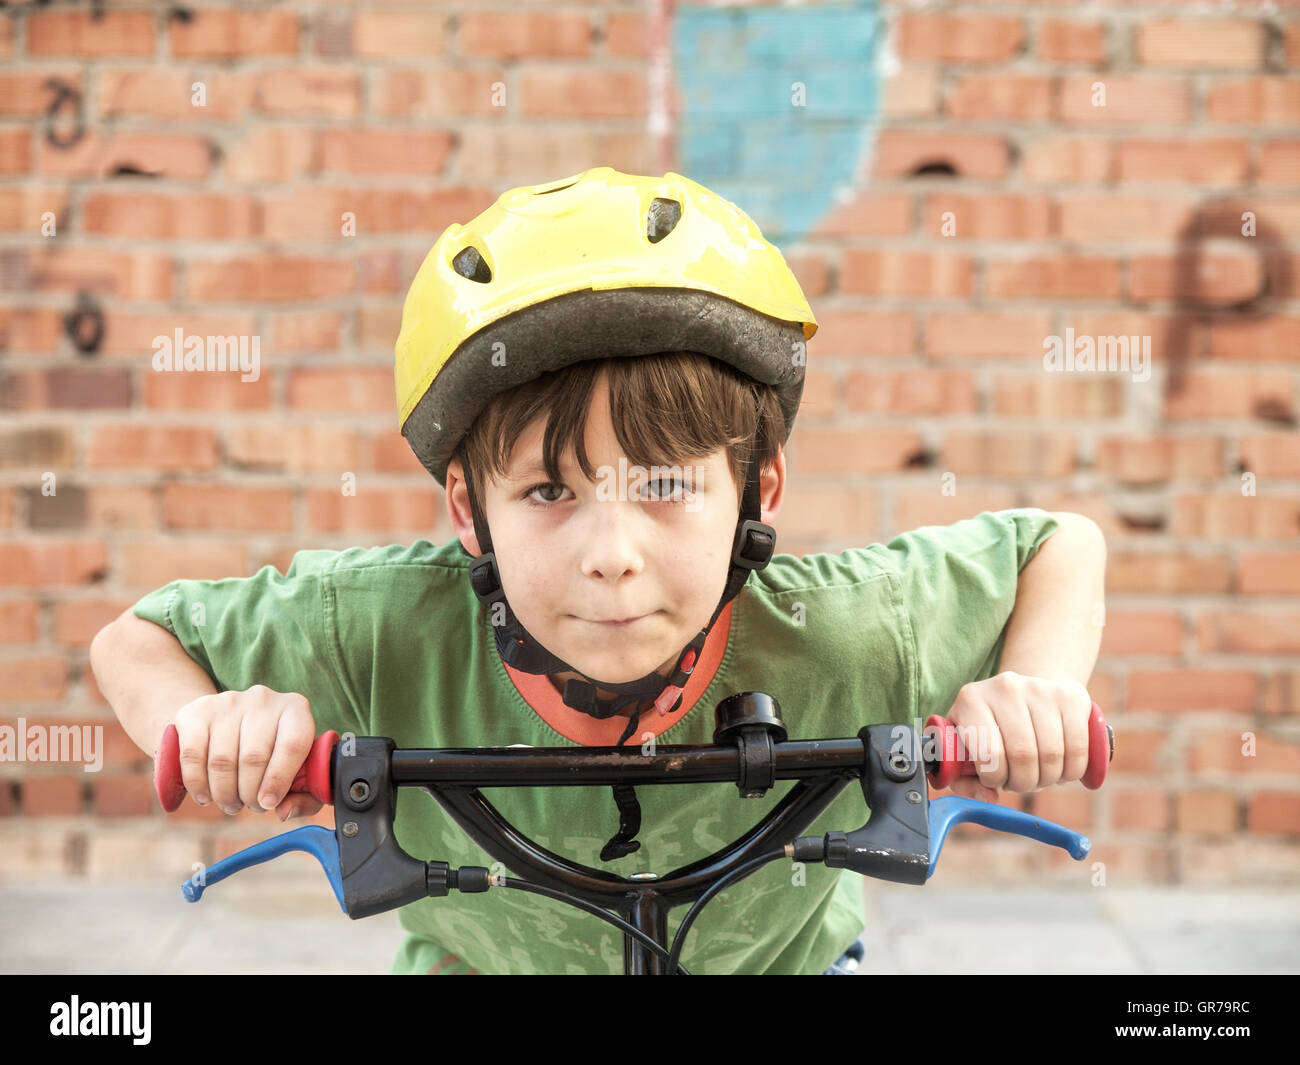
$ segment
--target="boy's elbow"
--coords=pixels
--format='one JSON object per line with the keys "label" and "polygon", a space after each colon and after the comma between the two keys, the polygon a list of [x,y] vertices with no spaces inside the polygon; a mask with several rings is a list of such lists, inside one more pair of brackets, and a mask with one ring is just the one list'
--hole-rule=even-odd
{"label": "boy's elbow", "polygon": [[1099,525],[1093,520],[1084,515],[1072,512],[1052,512],[1051,516],[1056,519],[1062,531],[1069,530],[1072,538],[1092,546],[1104,560],[1108,552],[1104,533]]}

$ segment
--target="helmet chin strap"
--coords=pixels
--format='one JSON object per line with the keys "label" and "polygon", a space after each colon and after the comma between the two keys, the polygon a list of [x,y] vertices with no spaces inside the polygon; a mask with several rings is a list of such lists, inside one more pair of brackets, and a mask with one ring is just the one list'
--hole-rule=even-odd
{"label": "helmet chin strap", "polygon": [[[619,713],[626,705],[651,699],[661,716],[675,711],[681,704],[682,692],[696,664],[709,633],[725,606],[740,592],[751,570],[764,568],[772,556],[775,544],[775,529],[760,521],[758,469],[751,463],[742,498],[726,585],[711,618],[678,656],[674,671],[667,678],[654,671],[634,681],[616,683],[596,681],[549,651],[522,626],[506,600],[485,517],[479,507],[463,441],[456,448],[463,468],[480,555],[470,557],[469,573],[472,589],[489,612],[498,651],[503,661],[519,671],[532,674],[578,673],[582,679],[567,679],[562,699],[568,707],[602,720]],[[631,785],[614,785],[613,794],[620,813],[620,829],[601,851],[601,860],[608,861],[639,849],[640,843],[633,839],[640,826],[640,809]],[[644,710],[635,709],[616,745],[624,744],[635,729]],[[598,698],[598,688],[615,692],[613,699]]]}

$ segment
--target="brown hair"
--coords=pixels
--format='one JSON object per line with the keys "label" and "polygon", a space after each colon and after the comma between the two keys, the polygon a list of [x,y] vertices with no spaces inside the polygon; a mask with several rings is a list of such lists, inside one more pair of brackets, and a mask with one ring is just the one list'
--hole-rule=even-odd
{"label": "brown hair", "polygon": [[541,452],[548,479],[563,482],[559,466],[560,457],[572,449],[583,475],[594,481],[598,477],[583,447],[586,420],[597,381],[607,371],[610,418],[618,442],[632,466],[676,465],[707,456],[725,445],[739,505],[751,460],[758,460],[760,470],[774,463],[785,434],[784,416],[775,390],[720,361],[697,352],[678,351],[631,357],[614,357],[580,362],[543,375],[493,398],[465,435],[465,449],[476,486],[487,474],[494,480],[506,475],[510,454],[521,430],[543,414],[548,415]]}

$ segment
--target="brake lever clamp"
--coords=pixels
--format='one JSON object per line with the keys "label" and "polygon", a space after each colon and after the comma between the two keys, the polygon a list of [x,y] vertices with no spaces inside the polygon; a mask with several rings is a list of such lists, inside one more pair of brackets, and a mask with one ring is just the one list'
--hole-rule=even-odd
{"label": "brake lever clamp", "polygon": [[897,742],[898,724],[867,725],[857,733],[865,751],[861,786],[870,812],[868,822],[853,832],[828,832],[823,836],[824,862],[828,867],[841,867],[878,879],[911,884],[924,884],[930,872],[929,803],[924,760],[916,754],[921,750],[912,728],[912,744],[902,751]]}

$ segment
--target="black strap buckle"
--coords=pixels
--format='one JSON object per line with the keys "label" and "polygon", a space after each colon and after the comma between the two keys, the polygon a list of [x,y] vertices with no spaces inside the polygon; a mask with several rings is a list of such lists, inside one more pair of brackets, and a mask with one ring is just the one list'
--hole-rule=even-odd
{"label": "black strap buckle", "polygon": [[732,564],[751,570],[760,569],[766,566],[774,552],[776,534],[773,527],[765,523],[751,519],[746,519],[739,528],[733,545]]}

